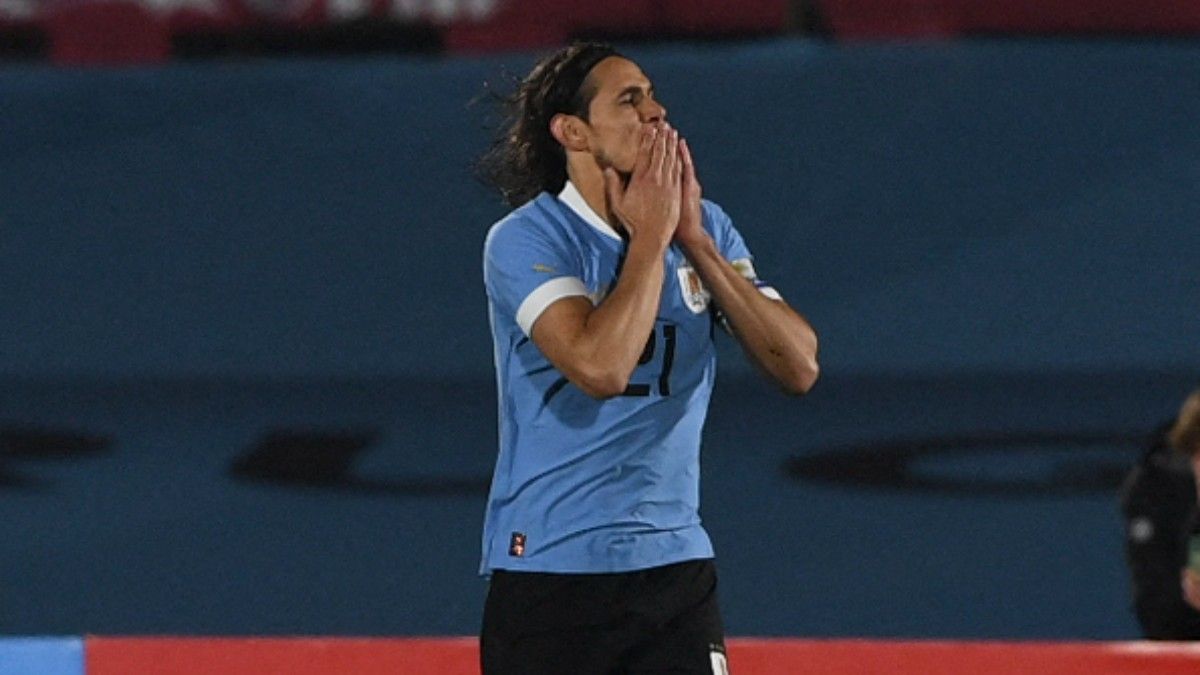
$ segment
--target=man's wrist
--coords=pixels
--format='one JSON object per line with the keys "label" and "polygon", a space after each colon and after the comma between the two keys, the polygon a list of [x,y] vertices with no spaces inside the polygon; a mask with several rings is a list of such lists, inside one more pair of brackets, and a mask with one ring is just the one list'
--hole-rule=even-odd
{"label": "man's wrist", "polygon": [[657,257],[661,257],[671,242],[669,240],[665,241],[653,235],[645,234],[636,234],[631,231],[629,239],[629,251],[632,255],[633,251],[643,252],[652,258]]}
{"label": "man's wrist", "polygon": [[690,260],[708,253],[712,253],[716,251],[716,244],[712,237],[704,230],[701,230],[695,234],[684,236],[677,233],[676,242]]}

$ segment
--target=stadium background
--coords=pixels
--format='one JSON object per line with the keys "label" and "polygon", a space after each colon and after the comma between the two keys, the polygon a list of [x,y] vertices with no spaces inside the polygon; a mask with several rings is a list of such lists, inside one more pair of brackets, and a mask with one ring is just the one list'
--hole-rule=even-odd
{"label": "stadium background", "polygon": [[757,268],[813,321],[822,337],[823,380],[806,399],[786,399],[758,380],[727,342],[705,441],[702,514],[718,548],[726,622],[732,636],[1090,641],[1135,639],[1114,489],[1148,434],[1200,379],[1197,206],[1200,12],[1187,3],[1006,3],[989,13],[966,1],[681,3],[618,2],[599,8],[516,0],[505,3],[4,2],[0,5],[0,302],[0,633],[11,671],[41,644],[17,636],[124,635],[397,636],[474,634],[486,585],[476,575],[480,516],[495,449],[494,388],[480,267],[482,233],[505,209],[469,176],[469,164],[487,143],[490,105],[472,100],[571,35],[612,37],[645,68],[694,148],[707,196],[725,205],[757,255]]}

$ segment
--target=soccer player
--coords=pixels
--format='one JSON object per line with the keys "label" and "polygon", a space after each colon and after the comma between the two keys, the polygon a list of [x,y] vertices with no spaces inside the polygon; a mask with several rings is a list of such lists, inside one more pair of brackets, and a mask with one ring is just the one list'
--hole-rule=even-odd
{"label": "soccer player", "polygon": [[817,339],[812,327],[755,274],[750,252],[724,210],[703,198],[690,150],[638,65],[603,44],[580,42],[539,61],[512,96],[509,120],[479,167],[515,210],[491,227],[484,248],[484,272],[497,373],[500,448],[485,516],[481,572],[491,577],[480,639],[484,673],[727,673],[712,546],[698,515],[700,437],[714,380],[714,328],[730,331],[756,366],[789,393],[805,394],[817,380]]}
{"label": "soccer player", "polygon": [[1196,503],[1200,489],[1200,389],[1196,389],[1183,403],[1176,418],[1156,430],[1146,451],[1130,472],[1121,488],[1121,507],[1126,520],[1126,559],[1131,573],[1133,606],[1144,637],[1156,640],[1200,640],[1200,506]]}
{"label": "soccer player", "polygon": [[[1191,463],[1196,484],[1198,498],[1200,498],[1200,388],[1185,400],[1174,424],[1168,433],[1168,437],[1171,447],[1189,457]],[[1193,609],[1200,613],[1200,516],[1198,503],[1197,509],[1193,509],[1188,540],[1188,553],[1187,564],[1181,572],[1181,583],[1184,600]]]}

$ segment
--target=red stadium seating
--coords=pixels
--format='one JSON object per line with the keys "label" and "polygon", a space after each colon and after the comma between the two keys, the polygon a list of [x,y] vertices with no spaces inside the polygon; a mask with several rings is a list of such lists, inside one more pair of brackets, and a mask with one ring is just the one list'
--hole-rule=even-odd
{"label": "red stadium seating", "polygon": [[840,37],[858,39],[917,38],[944,37],[986,33],[1053,34],[1137,34],[1180,35],[1200,32],[1200,4],[1192,0],[1077,0],[1007,0],[1003,2],[981,2],[977,0],[821,0],[820,7],[834,34]]}
{"label": "red stadium seating", "polygon": [[[258,11],[244,0],[213,0],[206,2],[165,5],[147,0],[82,0],[77,2],[36,4],[33,15],[6,14],[0,6],[0,29],[35,28],[47,34],[52,58],[61,64],[158,62],[170,57],[173,36],[196,31],[227,33],[264,26],[293,31],[334,26],[353,19],[370,19],[381,22],[418,22],[439,26],[448,49],[462,51],[489,51],[546,47],[561,44],[574,35],[597,35],[632,38],[662,36],[675,37],[775,34],[785,31],[788,19],[788,0],[742,0],[736,4],[721,0],[613,0],[603,3],[572,3],[555,0],[496,0],[494,5],[466,2],[443,4],[414,2],[408,15],[386,0],[370,0],[357,7],[355,16],[346,16],[327,0],[299,0],[276,13]],[[491,13],[477,18],[480,6]]]}
{"label": "red stadium seating", "polygon": [[[69,2],[20,5],[29,9],[18,11],[15,5],[0,5],[0,32],[36,30],[46,34],[51,58],[60,63],[103,63],[156,62],[170,58],[173,38],[195,31],[222,34],[269,26],[286,32],[329,27],[360,19],[428,25],[442,36],[446,49],[472,52],[538,48],[559,45],[572,36],[593,35],[624,38],[655,37],[718,37],[780,34],[789,30],[792,0],[610,0],[604,3],[574,3],[557,0],[510,0],[442,2],[415,0],[403,7],[386,0],[361,0],[347,17],[345,6],[326,0],[298,0],[275,11],[264,11],[246,0],[208,0],[204,2],[164,4],[153,0],[81,0]],[[850,39],[930,39],[982,34],[1085,35],[1186,35],[1200,33],[1200,3],[1193,0],[1008,0],[1002,3],[973,0],[811,0],[834,36]]]}
{"label": "red stadium seating", "polygon": [[170,57],[170,34],[165,18],[137,2],[111,1],[88,3],[70,3],[56,6],[44,16],[45,27],[50,36],[51,55],[54,61],[65,64],[104,62],[128,62],[149,63],[165,61]]}
{"label": "red stadium seating", "polygon": [[603,3],[565,3],[552,0],[511,0],[493,19],[482,22],[457,22],[447,26],[446,43],[448,48],[457,51],[491,51],[502,49],[541,47],[561,44],[571,36],[592,35],[631,37],[650,37],[658,35],[673,37],[697,37],[783,33],[787,26],[788,0],[742,0],[736,3],[720,0],[613,0]]}

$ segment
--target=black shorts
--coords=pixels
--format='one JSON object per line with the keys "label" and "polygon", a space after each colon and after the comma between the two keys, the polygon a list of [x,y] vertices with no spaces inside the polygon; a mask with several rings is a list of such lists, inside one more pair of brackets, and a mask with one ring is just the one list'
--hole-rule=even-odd
{"label": "black shorts", "polygon": [[535,674],[605,675],[619,673],[692,673],[708,675],[726,673],[723,628],[717,603],[715,566],[711,560],[697,560],[633,572],[608,574],[561,574],[494,571],[485,605],[481,641],[481,660],[484,675]]}

